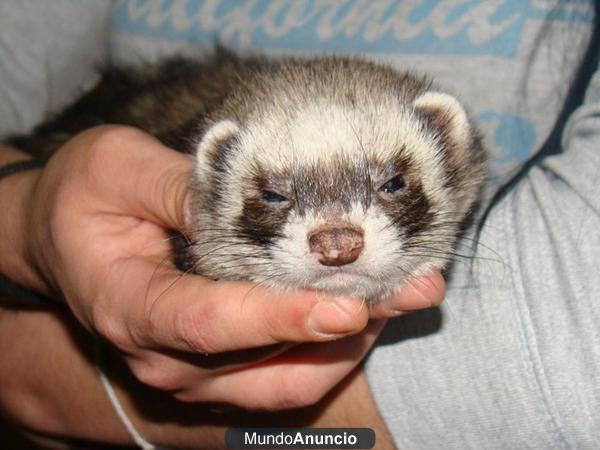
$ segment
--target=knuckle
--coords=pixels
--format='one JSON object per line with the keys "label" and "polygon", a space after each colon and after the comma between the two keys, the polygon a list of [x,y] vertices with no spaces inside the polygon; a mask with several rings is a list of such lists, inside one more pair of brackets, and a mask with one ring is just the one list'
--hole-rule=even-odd
{"label": "knuckle", "polygon": [[90,147],[111,147],[125,140],[135,138],[143,134],[143,132],[133,127],[122,125],[101,125],[103,126],[96,127],[88,131],[90,134]]}
{"label": "knuckle", "polygon": [[153,319],[145,317],[134,324],[127,324],[127,335],[132,347],[139,348],[152,348],[154,343],[157,341],[155,334],[155,328],[152,327]]}
{"label": "knuckle", "polygon": [[268,312],[263,316],[262,325],[263,331],[270,337],[274,340],[277,341],[281,340],[282,336],[282,316],[278,314],[273,314]]}
{"label": "knuckle", "polygon": [[281,377],[279,382],[273,390],[269,402],[266,406],[267,409],[277,410],[294,409],[309,407],[318,403],[328,391],[317,385],[311,380],[304,380],[303,377],[291,376]]}
{"label": "knuckle", "polygon": [[218,352],[215,343],[217,329],[214,325],[217,315],[216,306],[211,303],[202,306],[202,310],[198,311],[194,308],[186,308],[175,315],[173,327],[174,338],[177,343],[192,351],[207,354],[212,354]]}
{"label": "knuckle", "polygon": [[163,391],[170,392],[178,390],[180,387],[177,378],[172,371],[157,366],[146,361],[138,361],[130,363],[130,369],[133,374],[140,382],[149,387]]}
{"label": "knuckle", "polygon": [[121,350],[129,350],[131,346],[131,342],[127,333],[114,317],[106,311],[101,301],[96,301],[92,308],[91,319],[91,323],[95,331],[114,346]]}
{"label": "knuckle", "polygon": [[199,394],[196,389],[181,389],[173,393],[173,398],[183,403],[196,403],[203,400]]}
{"label": "knuckle", "polygon": [[268,336],[273,340],[278,342],[283,341],[302,341],[309,340],[313,337],[308,330],[306,325],[307,315],[310,310],[307,304],[303,304],[299,302],[287,302],[283,299],[273,307],[265,310],[260,323],[264,334]]}
{"label": "knuckle", "polygon": [[120,153],[123,143],[138,137],[142,132],[134,128],[121,125],[104,125],[85,132],[82,136],[86,137],[88,143],[85,148],[88,168],[95,168],[104,166],[109,161],[111,156],[116,152]]}
{"label": "knuckle", "polygon": [[[47,203],[47,207],[46,216],[42,218],[46,223],[46,228],[47,232],[38,237],[43,240],[47,240],[46,245],[51,243],[58,248],[63,248],[58,244],[71,236],[66,232],[71,229],[71,225],[73,221],[72,210],[67,206],[71,204],[66,197],[64,191],[57,191],[54,198],[52,198],[51,203]],[[37,245],[43,247],[44,242],[38,242]]]}
{"label": "knuckle", "polygon": [[170,223],[174,223],[183,227],[185,224],[185,219],[184,215],[185,209],[185,200],[187,196],[189,183],[188,180],[190,175],[188,169],[179,165],[173,165],[165,169],[160,175],[157,181],[154,185],[152,194],[155,200],[158,204],[163,205],[163,209],[169,214]]}

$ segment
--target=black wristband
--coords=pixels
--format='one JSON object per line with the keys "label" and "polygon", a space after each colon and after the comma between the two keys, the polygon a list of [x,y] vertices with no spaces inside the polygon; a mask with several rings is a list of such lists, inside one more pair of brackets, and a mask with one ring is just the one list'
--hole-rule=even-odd
{"label": "black wristband", "polygon": [[23,160],[11,163],[0,167],[0,179],[11,175],[20,172],[42,168],[43,168],[43,163],[35,159],[30,159],[28,160]]}
{"label": "black wristband", "polygon": [[[58,304],[54,300],[40,294],[31,291],[17,284],[0,274],[0,292],[6,295],[10,303],[21,305],[37,305]],[[11,163],[0,167],[0,179],[11,175],[20,172],[37,169],[43,167],[43,163],[34,159],[24,160]]]}
{"label": "black wristband", "polygon": [[6,303],[19,306],[44,306],[51,305],[58,306],[62,304],[61,302],[46,296],[27,289],[15,283],[0,273],[0,294],[5,294],[0,296],[0,303]]}

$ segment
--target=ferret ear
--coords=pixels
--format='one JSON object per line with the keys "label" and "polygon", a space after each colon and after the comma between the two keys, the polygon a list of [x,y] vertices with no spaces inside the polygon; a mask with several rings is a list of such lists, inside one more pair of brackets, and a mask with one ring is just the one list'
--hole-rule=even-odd
{"label": "ferret ear", "polygon": [[463,160],[471,139],[471,125],[466,112],[458,100],[449,94],[434,91],[430,91],[421,95],[414,100],[413,105],[416,111],[425,118],[428,122],[439,134],[450,153],[450,157],[459,162]]}
{"label": "ferret ear", "polygon": [[227,119],[218,122],[209,127],[199,143],[196,150],[196,157],[198,170],[202,170],[209,167],[215,171],[220,172],[226,170],[226,159],[237,139],[240,129],[237,123]]}

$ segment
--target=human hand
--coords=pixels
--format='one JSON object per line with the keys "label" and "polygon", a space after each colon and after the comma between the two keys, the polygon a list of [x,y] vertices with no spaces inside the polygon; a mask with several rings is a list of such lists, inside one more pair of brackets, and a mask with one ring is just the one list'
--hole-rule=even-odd
{"label": "human hand", "polygon": [[[62,295],[75,315],[86,328],[100,335],[120,350],[133,374],[144,383],[173,393],[176,398],[188,401],[226,402],[245,407],[275,409],[314,403],[358,364],[374,340],[381,323],[376,322],[368,327],[369,311],[360,299],[336,298],[312,291],[281,293],[244,282],[217,282],[195,275],[183,275],[168,262],[170,247],[166,234],[167,229],[185,230],[187,189],[191,163],[189,157],[168,149],[143,132],[128,127],[100,127],[85,132],[70,140],[50,160],[37,179],[28,204],[26,257],[43,280],[41,289]],[[370,315],[380,318],[435,305],[442,301],[444,284],[440,274],[436,273],[414,281],[397,295],[377,305]],[[326,345],[268,348],[279,343],[311,343],[334,341]],[[356,334],[351,340],[335,341],[341,337]],[[215,356],[226,353],[227,361]]]}

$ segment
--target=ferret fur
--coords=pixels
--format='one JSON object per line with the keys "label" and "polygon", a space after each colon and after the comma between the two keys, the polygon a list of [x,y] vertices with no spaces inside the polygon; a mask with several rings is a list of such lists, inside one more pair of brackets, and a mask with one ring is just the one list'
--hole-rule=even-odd
{"label": "ferret fur", "polygon": [[[436,89],[429,80],[357,58],[328,56],[299,59],[241,58],[221,49],[212,56],[195,60],[178,58],[139,69],[114,68],[106,71],[99,85],[64,112],[29,135],[15,140],[16,145],[45,160],[72,135],[96,124],[115,123],[140,127],[174,149],[196,156],[191,180],[193,220],[189,245],[179,248],[175,258],[181,268],[219,280],[250,280],[270,286],[291,289],[308,288],[375,301],[397,290],[406,279],[432,269],[443,269],[450,260],[462,227],[478,199],[484,178],[484,152],[478,132],[462,105],[453,97]],[[323,229],[329,238],[331,229],[357,230],[361,240],[358,258],[339,265],[337,246],[317,253],[310,238]],[[335,264],[323,264],[326,258],[333,258]]]}

